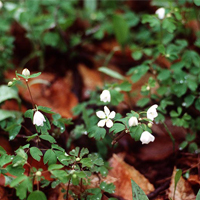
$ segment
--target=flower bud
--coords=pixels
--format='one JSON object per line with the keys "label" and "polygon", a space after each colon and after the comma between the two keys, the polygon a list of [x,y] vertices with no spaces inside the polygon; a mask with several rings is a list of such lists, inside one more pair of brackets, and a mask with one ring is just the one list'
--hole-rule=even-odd
{"label": "flower bud", "polygon": [[100,96],[100,101],[106,102],[110,102],[111,101],[111,97],[110,92],[109,90],[103,90],[103,91]]}
{"label": "flower bud", "polygon": [[39,111],[36,111],[33,117],[33,124],[39,126],[43,126],[44,125],[44,121],[45,123],[46,121],[43,114]]}
{"label": "flower bud", "polygon": [[130,118],[128,122],[129,126],[130,127],[139,125],[138,124],[138,119],[137,118],[133,116],[133,117]]}
{"label": "flower bud", "polygon": [[10,82],[9,80],[8,85],[10,88],[13,84],[13,82],[11,81]]}
{"label": "flower bud", "polygon": [[79,162],[80,160],[79,156],[78,158],[77,156],[76,161]]}
{"label": "flower bud", "polygon": [[27,77],[30,76],[30,72],[26,67],[24,70],[23,68],[22,75],[23,75]]}
{"label": "flower bud", "polygon": [[41,171],[38,171],[34,174],[37,176],[41,176],[42,172],[41,174]]}
{"label": "flower bud", "polygon": [[151,128],[152,127],[152,123],[148,123],[148,127]]}

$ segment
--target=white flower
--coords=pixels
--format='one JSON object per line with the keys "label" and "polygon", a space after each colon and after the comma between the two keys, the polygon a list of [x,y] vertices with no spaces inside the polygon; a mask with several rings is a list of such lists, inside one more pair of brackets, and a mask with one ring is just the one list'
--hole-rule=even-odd
{"label": "white flower", "polygon": [[157,9],[155,13],[156,15],[157,13],[158,18],[162,20],[163,18],[164,20],[165,14],[165,9],[161,7],[162,8]]}
{"label": "white flower", "polygon": [[100,96],[100,101],[106,102],[110,102],[111,101],[111,97],[110,92],[109,90],[103,90],[103,91]]}
{"label": "white flower", "polygon": [[139,125],[138,124],[138,119],[137,118],[133,116],[133,117],[130,118],[128,122],[129,126],[130,127]]}
{"label": "white flower", "polygon": [[97,117],[100,117],[98,118],[103,119],[99,121],[97,125],[100,127],[102,127],[106,124],[107,127],[109,128],[113,126],[113,124],[112,120],[109,120],[114,118],[116,113],[113,111],[111,113],[107,106],[104,106],[104,111],[105,112],[101,111],[96,112]]}
{"label": "white flower", "polygon": [[0,10],[3,6],[3,4],[0,0]]}
{"label": "white flower", "polygon": [[142,143],[143,144],[149,144],[147,143],[152,142],[156,139],[155,138],[152,134],[147,131],[144,131],[141,136],[140,139],[140,140]]}
{"label": "white flower", "polygon": [[156,103],[155,105],[151,106],[147,111],[147,118],[153,121],[155,117],[156,118],[158,115],[157,110],[156,110],[158,106]]}
{"label": "white flower", "polygon": [[33,124],[39,126],[43,126],[43,122],[47,122],[46,121],[43,114],[39,111],[36,111],[33,117]]}
{"label": "white flower", "polygon": [[23,68],[22,75],[23,75],[27,77],[30,76],[30,72],[26,67],[24,70]]}

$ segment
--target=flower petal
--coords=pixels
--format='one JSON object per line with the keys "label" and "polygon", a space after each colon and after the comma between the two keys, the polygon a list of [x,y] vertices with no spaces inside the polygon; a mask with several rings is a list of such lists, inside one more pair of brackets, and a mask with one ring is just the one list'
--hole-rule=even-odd
{"label": "flower petal", "polygon": [[100,120],[97,125],[99,127],[103,127],[105,125],[106,121],[105,118],[104,120]]}
{"label": "flower petal", "polygon": [[113,111],[109,114],[108,118],[109,118],[113,119],[115,116],[116,115],[115,111]]}
{"label": "flower petal", "polygon": [[106,123],[106,125],[109,129],[110,128],[114,125],[113,124],[112,120],[108,119]]}
{"label": "flower petal", "polygon": [[107,106],[104,106],[104,111],[107,117],[109,116],[110,112],[110,111]]}
{"label": "flower petal", "polygon": [[147,131],[144,131],[141,136],[140,139],[140,140],[142,143],[143,144],[149,144],[147,143],[152,142],[156,139],[155,138],[152,134]]}
{"label": "flower petal", "polygon": [[106,118],[106,116],[104,112],[102,111],[98,111],[96,112],[97,118],[98,116],[101,120],[102,119]]}

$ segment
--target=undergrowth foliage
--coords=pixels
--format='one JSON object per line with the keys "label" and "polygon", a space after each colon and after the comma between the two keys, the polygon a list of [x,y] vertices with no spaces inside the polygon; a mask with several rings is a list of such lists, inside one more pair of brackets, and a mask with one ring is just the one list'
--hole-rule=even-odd
{"label": "undergrowth foliage", "polygon": [[[200,31],[194,32],[189,28],[188,22],[192,20],[199,20],[199,8],[200,4],[198,0],[170,1],[161,2],[156,0],[152,0],[151,4],[159,8],[153,13],[136,13],[132,11],[125,5],[120,8],[121,12],[114,12],[119,2],[100,1],[98,10],[98,2],[85,0],[81,10],[78,1],[34,1],[28,0],[17,3],[7,1],[0,4],[0,12],[5,20],[0,20],[0,65],[1,69],[0,78],[4,71],[12,67],[10,60],[12,56],[14,37],[6,34],[14,20],[26,30],[26,38],[30,40],[32,47],[32,52],[20,62],[21,73],[16,72],[16,76],[6,85],[0,86],[0,104],[14,98],[21,106],[21,100],[18,94],[18,85],[25,85],[28,89],[32,104],[32,108],[28,109],[25,113],[0,109],[0,128],[7,133],[10,141],[20,137],[26,140],[26,144],[19,147],[12,156],[0,146],[0,172],[5,178],[5,185],[15,189],[19,199],[26,199],[30,200],[39,199],[43,200],[47,199],[45,189],[49,187],[53,188],[57,186],[61,187],[65,199],[68,199],[70,194],[74,199],[101,199],[104,193],[113,194],[115,189],[114,184],[103,181],[104,177],[108,174],[109,167],[104,159],[108,152],[107,146],[114,147],[123,136],[129,134],[134,141],[139,141],[143,144],[147,144],[156,140],[151,129],[152,125],[163,124],[172,141],[175,152],[175,140],[165,123],[167,115],[171,117],[172,125],[182,127],[188,131],[184,142],[180,144],[179,150],[186,150],[190,153],[199,153],[199,143],[195,140],[199,137],[200,125],[200,98],[199,94],[200,76]],[[112,50],[105,58],[104,65],[98,69],[103,75],[108,75],[118,81],[115,82],[105,82],[103,87],[90,92],[89,99],[78,104],[73,110],[74,114],[81,119],[79,124],[73,124],[73,120],[64,118],[47,107],[35,104],[29,83],[30,79],[39,77],[42,72],[32,73],[24,66],[33,58],[38,58],[39,62],[38,72],[46,69],[44,64],[46,47],[50,47],[70,55],[68,60],[76,58],[71,52],[78,54],[78,48],[85,42],[101,41],[105,37],[105,33],[110,37],[115,37],[119,45]],[[131,51],[131,58],[139,64],[132,67],[123,75],[107,67],[113,55],[120,50],[125,53],[127,47]],[[78,14],[89,22],[91,26],[84,33],[69,34],[66,43],[65,30],[70,32],[70,28],[76,20],[74,13],[75,9]],[[73,141],[84,135],[93,138],[97,147],[97,153],[90,153],[88,149],[79,147],[69,150]],[[133,84],[143,79],[146,74],[150,76],[141,88],[140,93],[142,97],[136,102],[137,111],[133,110],[131,101],[134,95],[132,88]],[[55,128],[61,135],[69,125],[74,125],[65,148],[60,147],[53,135]],[[125,101],[125,96],[128,100],[130,109],[124,114],[116,112],[118,105]],[[133,197],[141,193],[144,199],[148,198],[132,180]],[[99,180],[99,187],[93,187],[91,180],[93,176],[97,176]],[[33,160],[43,164],[44,168],[38,168],[31,164]],[[80,188],[80,193],[74,192],[73,187]],[[163,67],[159,60],[164,60],[167,64]],[[24,129],[28,135],[22,135]],[[193,41],[188,40],[192,34]],[[116,199],[111,197],[110,200]],[[54,15],[50,14],[54,11]]]}

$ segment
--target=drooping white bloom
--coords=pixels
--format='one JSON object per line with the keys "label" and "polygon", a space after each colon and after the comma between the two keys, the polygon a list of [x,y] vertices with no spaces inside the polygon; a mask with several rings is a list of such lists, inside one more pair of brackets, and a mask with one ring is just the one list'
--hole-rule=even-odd
{"label": "drooping white bloom", "polygon": [[101,127],[105,126],[105,125],[109,128],[113,126],[113,123],[111,119],[112,119],[114,118],[116,113],[113,111],[111,113],[107,106],[104,106],[104,111],[105,112],[101,111],[96,112],[97,117],[100,117],[98,118],[103,119],[98,122],[97,126]]}
{"label": "drooping white bloom", "polygon": [[152,134],[147,131],[144,131],[141,136],[140,139],[140,140],[142,143],[143,144],[149,144],[147,143],[152,142],[156,139],[155,138]]}
{"label": "drooping white bloom", "polygon": [[39,111],[36,111],[33,117],[33,124],[39,126],[43,126],[44,124],[42,123],[46,122],[46,121],[43,114]]}
{"label": "drooping white bloom", "polygon": [[23,68],[22,75],[23,75],[27,77],[30,76],[30,72],[26,67],[24,70]]}
{"label": "drooping white bloom", "polygon": [[129,126],[130,127],[139,125],[138,124],[138,119],[137,118],[133,116],[133,117],[130,118],[128,122]]}
{"label": "drooping white bloom", "polygon": [[158,115],[157,110],[156,110],[158,106],[159,105],[155,104],[154,105],[150,107],[147,111],[147,118],[153,121],[155,117],[156,118]]}
{"label": "drooping white bloom", "polygon": [[165,8],[161,7],[162,8],[157,9],[155,13],[158,17],[158,18],[162,20],[163,18],[164,20],[165,14]]}
{"label": "drooping white bloom", "polygon": [[110,102],[111,101],[111,97],[110,92],[109,90],[103,90],[103,91],[100,96],[100,101],[106,102]]}
{"label": "drooping white bloom", "polygon": [[0,10],[3,6],[3,4],[0,0]]}

